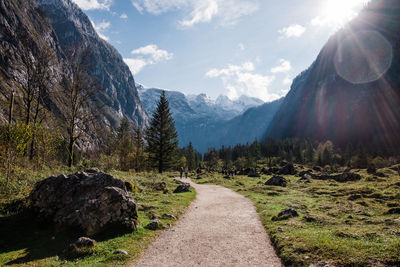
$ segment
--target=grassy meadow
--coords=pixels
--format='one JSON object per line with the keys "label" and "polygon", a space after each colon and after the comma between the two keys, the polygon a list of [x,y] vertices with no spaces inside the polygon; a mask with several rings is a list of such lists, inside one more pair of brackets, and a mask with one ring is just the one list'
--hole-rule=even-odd
{"label": "grassy meadow", "polygon": [[[263,175],[259,178],[252,178],[245,176],[236,176],[231,179],[224,179],[221,174],[204,175],[201,179],[196,180],[197,183],[216,184],[230,188],[252,200],[268,233],[278,253],[285,265],[292,266],[308,266],[314,263],[326,263],[338,266],[383,266],[379,264],[400,266],[400,214],[387,214],[390,208],[400,208],[400,178],[396,172],[387,168],[378,170],[388,177],[382,178],[367,174],[366,170],[351,170],[363,176],[361,181],[340,183],[333,180],[313,180],[309,183],[299,182],[300,177],[294,176],[284,176],[288,181],[287,187],[268,186],[263,184],[272,176]],[[289,208],[296,210],[300,216],[286,220],[271,220],[281,211]],[[298,165],[296,170],[302,170]]]}
{"label": "grassy meadow", "polygon": [[[68,251],[68,245],[79,237],[75,233],[55,232],[47,226],[38,225],[30,215],[22,210],[23,203],[22,199],[26,197],[36,182],[56,173],[72,173],[77,170],[65,169],[55,170],[44,170],[39,173],[32,171],[21,172],[14,179],[8,192],[2,192],[0,196],[0,266],[117,266],[129,262],[134,262],[145,250],[150,243],[159,235],[160,231],[151,231],[143,228],[150,222],[153,214],[160,215],[167,213],[179,218],[195,197],[194,189],[190,193],[175,194],[171,192],[178,186],[173,181],[173,177],[177,177],[176,173],[159,174],[147,173],[136,174],[127,172],[110,171],[115,177],[131,183],[138,187],[142,192],[130,193],[138,205],[139,224],[136,232],[125,234],[100,235],[93,237],[97,242],[94,248],[85,256],[72,256]],[[158,191],[154,189],[154,183],[165,182],[169,192]],[[127,251],[130,255],[114,255],[113,253],[117,248]],[[173,225],[176,221],[168,219],[160,219],[164,225],[169,224]]]}

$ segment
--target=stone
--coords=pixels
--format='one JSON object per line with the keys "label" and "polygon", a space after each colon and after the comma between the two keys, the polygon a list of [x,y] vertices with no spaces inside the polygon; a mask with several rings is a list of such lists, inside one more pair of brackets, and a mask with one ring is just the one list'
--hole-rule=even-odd
{"label": "stone", "polygon": [[173,178],[173,182],[177,184],[181,184],[185,183],[180,180],[175,178],[174,180]]}
{"label": "stone", "polygon": [[180,185],[172,192],[176,193],[179,193],[190,192],[190,184],[188,183],[184,183]]}
{"label": "stone", "polygon": [[265,185],[276,186],[286,187],[287,185],[287,180],[281,176],[274,176],[268,180],[265,184]]}
{"label": "stone", "polygon": [[294,165],[292,163],[288,163],[282,167],[277,173],[277,174],[282,175],[295,175],[296,173],[296,171]]}
{"label": "stone", "polygon": [[277,215],[271,219],[275,221],[280,220],[284,220],[292,218],[297,217],[299,216],[296,210],[290,209],[286,209],[282,211]]}
{"label": "stone", "polygon": [[131,231],[136,229],[138,216],[136,203],[130,196],[123,181],[117,179],[110,175],[100,172],[92,172],[91,174],[83,172],[79,172],[74,174],[53,176],[37,183],[28,198],[29,206],[37,218],[43,219],[53,224],[59,228],[65,228],[78,231],[90,236],[111,228],[118,230]]}
{"label": "stone", "polygon": [[163,216],[161,217],[168,219],[176,220],[176,217],[170,214],[163,214]]}
{"label": "stone", "polygon": [[348,197],[348,200],[353,201],[359,199],[363,198],[362,197],[361,195],[355,194],[357,195],[352,195]]}
{"label": "stone", "polygon": [[370,174],[375,174],[376,172],[376,168],[372,163],[367,169],[367,173]]}
{"label": "stone", "polygon": [[400,208],[391,208],[393,209],[389,209],[387,213],[388,214],[400,214]]}
{"label": "stone", "polygon": [[154,230],[152,231],[157,230],[162,228],[162,223],[157,219],[153,219],[155,220],[152,220],[149,224],[144,227],[147,229],[152,230]]}
{"label": "stone", "polygon": [[166,190],[166,186],[167,186],[165,182],[162,182],[154,184],[154,187],[153,188],[158,191],[162,191]]}
{"label": "stone", "polygon": [[381,177],[387,177],[384,173],[380,172],[376,172],[375,175],[376,176],[383,178]]}
{"label": "stone", "polygon": [[344,173],[333,175],[329,175],[331,174],[324,173],[320,175],[312,174],[311,173],[309,174],[313,179],[322,180],[327,180],[331,179],[337,181],[337,182],[341,182],[356,181],[361,180],[362,176],[356,173],[346,172],[342,172]]}
{"label": "stone", "polygon": [[128,255],[128,252],[124,250],[120,249],[116,249],[118,250],[115,250],[113,254],[118,255]]}
{"label": "stone", "polygon": [[77,245],[75,246],[79,248],[86,247],[93,247],[95,245],[96,241],[90,238],[86,237],[79,237],[77,241],[72,244]]}

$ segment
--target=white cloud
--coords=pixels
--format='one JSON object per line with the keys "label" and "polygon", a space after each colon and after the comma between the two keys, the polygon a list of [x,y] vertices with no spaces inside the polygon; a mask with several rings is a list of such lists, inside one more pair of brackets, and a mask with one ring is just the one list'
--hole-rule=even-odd
{"label": "white cloud", "polygon": [[103,21],[97,24],[93,21],[91,19],[91,22],[94,28],[98,34],[100,38],[105,39],[103,40],[109,41],[109,39],[104,33],[111,25],[111,23],[103,20]]}
{"label": "white cloud", "polygon": [[285,73],[291,70],[292,68],[290,61],[284,59],[280,59],[279,61],[279,65],[275,66],[276,67],[271,68],[271,72],[274,73]]}
{"label": "white cloud", "polygon": [[81,9],[86,10],[100,9],[109,10],[109,9],[113,2],[113,0],[73,0]]}
{"label": "white cloud", "polygon": [[173,54],[165,50],[159,49],[157,45],[151,44],[131,51],[131,54],[137,56],[134,58],[125,58],[124,60],[129,67],[132,73],[135,74],[139,73],[145,66],[149,65],[153,65],[163,61],[167,61],[173,59]]}
{"label": "white cloud", "polygon": [[218,13],[218,7],[219,9],[217,2],[213,0],[207,0],[209,1],[201,0],[203,1],[198,1],[196,6],[194,10],[191,12],[190,17],[189,19],[180,21],[181,26],[189,27],[201,22],[210,22],[214,16]]}
{"label": "white cloud", "polygon": [[217,18],[220,24],[225,26],[235,24],[240,17],[252,14],[253,13],[258,10],[258,0],[178,0],[132,0],[133,6],[141,13],[145,12],[156,15],[176,10],[182,10],[186,15],[179,22],[180,25],[184,27],[190,27],[199,23],[206,23],[210,22],[214,19]]}
{"label": "white cloud", "polygon": [[129,18],[127,17],[129,16],[125,13],[124,13],[120,15],[120,18],[125,19]]}
{"label": "white cloud", "polygon": [[280,30],[278,32],[283,35],[287,38],[295,37],[299,37],[305,33],[306,29],[306,28],[298,24],[293,24]]}
{"label": "white cloud", "polygon": [[282,85],[291,85],[293,81],[289,76],[286,76],[282,83],[284,84]]}
{"label": "white cloud", "polygon": [[206,77],[213,78],[221,78],[224,85],[227,90],[227,96],[232,99],[236,99],[242,95],[245,95],[259,98],[265,101],[270,101],[275,100],[281,97],[281,95],[269,92],[269,88],[276,76],[271,76],[254,73],[255,68],[253,63],[249,61],[241,65],[229,65],[225,68],[219,69],[211,69],[206,73]]}
{"label": "white cloud", "polygon": [[241,51],[244,51],[245,49],[245,47],[243,43],[239,43],[238,46]]}

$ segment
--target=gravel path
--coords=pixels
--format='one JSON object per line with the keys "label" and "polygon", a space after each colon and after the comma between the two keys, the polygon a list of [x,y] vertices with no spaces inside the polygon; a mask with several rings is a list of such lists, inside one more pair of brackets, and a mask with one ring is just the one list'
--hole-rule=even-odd
{"label": "gravel path", "polygon": [[161,235],[148,249],[145,254],[134,266],[261,266],[282,266],[282,265],[273,248],[262,224],[251,201],[231,190],[220,186],[210,185],[199,185],[191,182],[197,193],[196,199],[174,227],[165,231]]}

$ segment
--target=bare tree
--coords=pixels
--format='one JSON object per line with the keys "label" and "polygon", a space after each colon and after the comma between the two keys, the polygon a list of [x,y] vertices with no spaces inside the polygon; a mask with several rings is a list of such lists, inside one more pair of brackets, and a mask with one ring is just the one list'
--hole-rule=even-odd
{"label": "bare tree", "polygon": [[72,68],[72,72],[71,77],[64,76],[61,83],[63,92],[60,94],[63,102],[66,106],[65,120],[64,121],[66,128],[67,135],[68,165],[70,168],[74,161],[74,150],[77,140],[84,135],[89,126],[88,125],[96,119],[93,112],[91,100],[97,91],[97,86],[89,75],[88,71],[90,66],[88,53],[84,51],[76,64]]}

